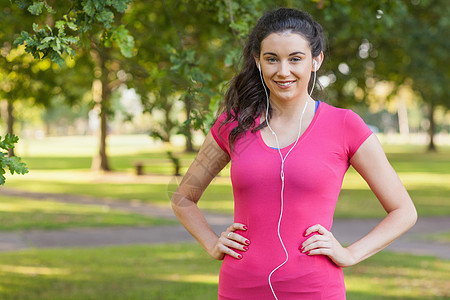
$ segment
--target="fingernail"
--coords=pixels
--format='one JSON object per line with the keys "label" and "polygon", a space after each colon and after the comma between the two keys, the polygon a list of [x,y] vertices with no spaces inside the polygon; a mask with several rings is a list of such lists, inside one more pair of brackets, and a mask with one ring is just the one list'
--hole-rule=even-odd
{"label": "fingernail", "polygon": [[251,241],[247,240],[244,242],[248,245],[251,243],[249,242]]}
{"label": "fingernail", "polygon": [[242,259],[242,255],[239,254],[238,257],[240,259]]}
{"label": "fingernail", "polygon": [[245,231],[246,229],[247,231],[248,227],[244,225],[243,227]]}
{"label": "fingernail", "polygon": [[246,251],[250,248],[247,247],[245,246],[242,248]]}

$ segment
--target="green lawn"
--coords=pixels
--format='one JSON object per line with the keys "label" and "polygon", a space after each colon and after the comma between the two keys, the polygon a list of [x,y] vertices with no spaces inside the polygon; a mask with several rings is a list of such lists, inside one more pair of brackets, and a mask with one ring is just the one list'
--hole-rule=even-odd
{"label": "green lawn", "polygon": [[[148,137],[139,136],[131,137],[117,137],[112,137],[110,163],[123,179],[111,181],[94,178],[89,171],[91,159],[87,154],[86,148],[94,151],[94,146],[89,137],[73,137],[53,138],[43,141],[26,141],[22,146],[29,150],[23,152],[23,157],[29,166],[31,174],[8,176],[6,186],[29,191],[77,194],[123,200],[136,200],[169,206],[171,193],[175,190],[177,182],[171,174],[172,166],[163,149],[147,146]],[[407,145],[403,146],[393,145],[384,147],[389,159],[407,188],[421,216],[450,216],[450,184],[450,147],[439,147],[438,153],[426,153],[423,146]],[[383,209],[359,175],[351,168],[345,177],[342,191],[336,209],[335,218],[353,218],[380,217],[384,215]],[[233,213],[232,191],[230,184],[223,180],[217,180],[210,185],[199,203],[199,207],[218,212]],[[145,163],[147,173],[159,176],[155,179],[143,180],[133,175],[133,166],[138,160]],[[196,155],[182,153],[179,148],[173,148],[174,153],[180,157],[184,173]],[[221,172],[222,179],[229,175],[229,166]],[[61,149],[51,148],[63,144]]]}
{"label": "green lawn", "polygon": [[[30,250],[11,253],[0,253],[0,298],[5,300],[10,299],[34,300],[53,299],[162,299],[166,300],[177,299],[217,299],[217,285],[220,262],[210,259],[197,244],[174,244],[172,245],[104,247],[87,249],[74,248],[61,250]],[[412,256],[385,252],[378,254],[357,266],[345,270],[348,299],[354,300],[397,299],[448,299],[450,292],[448,285],[450,278],[450,262],[431,257]]]}
{"label": "green lawn", "polygon": [[158,218],[152,218],[137,214],[111,209],[106,206],[100,205],[87,205],[64,203],[46,200],[37,200],[22,198],[0,196],[0,230],[52,229],[74,228],[87,227],[120,226],[151,226],[177,224],[177,221]]}

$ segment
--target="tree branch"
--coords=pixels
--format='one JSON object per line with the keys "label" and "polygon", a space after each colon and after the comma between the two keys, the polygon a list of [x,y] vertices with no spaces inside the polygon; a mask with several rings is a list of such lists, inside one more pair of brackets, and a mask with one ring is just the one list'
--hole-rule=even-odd
{"label": "tree branch", "polygon": [[[239,38],[239,34],[235,29],[231,27],[232,32],[233,36],[237,43],[241,45],[244,49],[245,45],[245,44],[243,40]],[[232,8],[232,4],[231,0],[227,0],[227,2],[229,10],[230,24],[232,24],[235,22],[234,20]]]}
{"label": "tree branch", "polygon": [[172,16],[165,0],[162,1],[167,15],[170,21],[174,27],[176,32],[178,36],[180,41],[180,45],[183,50],[184,46],[183,37],[181,33],[181,32],[178,27]]}

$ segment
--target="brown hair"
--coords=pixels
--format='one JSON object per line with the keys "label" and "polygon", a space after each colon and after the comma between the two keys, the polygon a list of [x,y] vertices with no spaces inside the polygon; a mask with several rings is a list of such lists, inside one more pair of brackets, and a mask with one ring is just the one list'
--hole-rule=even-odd
{"label": "brown hair", "polygon": [[[261,17],[248,37],[246,44],[243,51],[243,66],[240,72],[230,81],[230,86],[225,95],[225,100],[218,114],[226,111],[226,118],[221,125],[219,129],[225,124],[237,121],[238,125],[231,131],[228,138],[231,152],[237,137],[252,127],[252,132],[256,132],[268,125],[264,122],[254,129],[255,120],[262,112],[266,110],[266,96],[264,90],[254,58],[259,58],[262,42],[269,34],[289,31],[299,34],[308,41],[311,51],[313,57],[317,57],[324,50],[325,44],[321,25],[316,22],[308,13],[294,9],[284,8],[280,8],[274,11],[268,12]],[[308,88],[309,92],[312,87],[312,76]],[[270,119],[272,110],[269,106],[269,116],[266,118]]]}

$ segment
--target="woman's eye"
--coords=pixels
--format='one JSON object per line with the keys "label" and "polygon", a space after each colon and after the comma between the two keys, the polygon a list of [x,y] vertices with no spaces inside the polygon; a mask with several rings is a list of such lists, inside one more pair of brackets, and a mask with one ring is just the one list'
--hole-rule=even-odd
{"label": "woman's eye", "polygon": [[272,57],[270,58],[268,58],[267,61],[271,63],[275,62],[278,60],[276,58]]}
{"label": "woman's eye", "polygon": [[292,60],[290,61],[297,62],[301,61],[302,60],[298,57],[294,57],[290,59]]}

